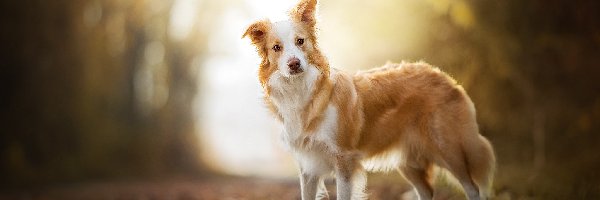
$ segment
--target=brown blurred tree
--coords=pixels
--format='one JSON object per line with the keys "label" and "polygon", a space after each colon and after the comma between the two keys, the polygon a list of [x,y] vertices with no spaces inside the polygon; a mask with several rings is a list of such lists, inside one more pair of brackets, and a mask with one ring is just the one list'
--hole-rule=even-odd
{"label": "brown blurred tree", "polygon": [[[597,143],[600,139],[600,96],[600,57],[596,55],[600,50],[600,13],[596,11],[600,6],[597,1],[481,1],[452,1],[434,26],[431,38],[436,38],[424,52],[427,60],[444,67],[464,85],[476,103],[482,133],[491,138],[497,151],[499,164],[497,183],[499,192],[507,190],[528,195],[532,193],[538,198],[565,198],[590,199],[599,198],[600,191],[596,186],[600,184],[600,173],[596,172],[600,164],[600,149]],[[474,19],[467,26],[459,19],[465,15],[461,2],[465,2]]]}
{"label": "brown blurred tree", "polygon": [[[600,199],[600,174],[597,169],[600,165],[600,133],[600,55],[600,11],[600,2],[589,0],[564,1],[556,0],[538,0],[528,1],[514,0],[492,1],[462,0],[412,0],[396,1],[382,0],[362,1],[330,0],[322,2],[326,10],[323,15],[329,15],[330,25],[342,24],[329,30],[335,36],[328,38],[344,37],[348,40],[338,40],[334,48],[347,46],[349,50],[344,52],[349,59],[344,58],[339,62],[354,67],[358,62],[363,69],[380,65],[387,59],[394,61],[406,60],[413,61],[423,60],[440,67],[456,78],[465,88],[474,101],[481,131],[494,145],[498,157],[497,190],[508,195],[515,193],[519,196],[534,196],[541,199]],[[417,36],[410,32],[424,32]]]}
{"label": "brown blurred tree", "polygon": [[167,25],[173,1],[86,1],[66,0],[52,1],[34,0],[30,1],[4,1],[0,3],[1,66],[0,71],[0,175],[2,184],[7,186],[49,182],[82,180],[87,178],[153,176],[162,174],[181,173],[201,174],[203,169],[198,159],[198,150],[192,105],[197,89],[197,71],[191,62],[200,59],[205,37],[196,30],[183,41],[174,41],[168,37]]}

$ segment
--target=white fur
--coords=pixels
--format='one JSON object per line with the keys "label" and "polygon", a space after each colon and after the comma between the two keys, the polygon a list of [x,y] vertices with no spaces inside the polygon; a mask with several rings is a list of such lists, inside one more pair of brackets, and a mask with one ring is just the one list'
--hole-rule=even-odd
{"label": "white fur", "polygon": [[[335,143],[335,136],[337,129],[338,112],[336,107],[330,104],[324,112],[324,116],[323,121],[315,131],[315,133],[307,134],[302,133],[305,122],[300,118],[300,114],[308,103],[314,90],[315,83],[320,73],[316,67],[309,65],[306,72],[297,76],[289,77],[285,77],[275,72],[270,78],[268,83],[271,88],[271,98],[273,103],[282,116],[284,128],[283,141],[295,151],[302,152],[309,150],[316,145],[322,145],[326,146],[329,152],[334,153],[337,149]],[[307,138],[308,144],[301,148],[296,145],[302,143]],[[301,137],[304,135],[310,135],[310,138]]]}
{"label": "white fur", "polygon": [[273,103],[283,117],[283,123],[285,132],[284,137],[288,136],[297,137],[301,134],[303,123],[300,114],[308,103],[311,95],[314,90],[314,85],[318,77],[319,71],[313,66],[308,66],[306,72],[300,74],[296,76],[287,77],[280,73],[273,73],[269,79],[268,83],[271,88],[271,98]]}
{"label": "white fur", "polygon": [[288,61],[292,58],[297,57],[300,61],[301,70],[305,70],[308,63],[306,57],[305,53],[296,45],[297,34],[294,28],[294,24],[289,21],[280,21],[273,24],[274,30],[275,33],[280,40],[280,44],[282,48],[282,54],[279,58],[277,62],[278,70],[284,77],[288,77],[292,76],[287,65]]}
{"label": "white fur", "polygon": [[[270,98],[282,117],[284,129],[282,139],[284,143],[293,153],[301,169],[302,198],[313,199],[317,194],[322,197],[327,196],[327,192],[323,185],[323,176],[330,174],[335,170],[335,156],[339,151],[335,140],[338,128],[338,109],[332,104],[328,104],[323,114],[323,120],[313,133],[303,133],[306,121],[301,118],[301,114],[311,99],[318,76],[321,72],[316,67],[311,65],[307,62],[306,55],[296,44],[297,35],[294,30],[294,26],[290,21],[274,22],[274,31],[279,39],[282,50],[281,55],[277,61],[278,70],[269,77],[268,85],[271,89]],[[342,194],[355,199],[362,199],[366,197],[363,192],[366,184],[366,175],[362,169],[359,173],[354,174],[350,182],[342,183],[338,181],[338,191],[349,191]],[[295,57],[300,60],[301,67],[304,72],[296,75],[291,75],[287,64],[288,60]],[[353,91],[351,101],[357,101],[357,94]],[[333,69],[330,76],[335,76]]]}
{"label": "white fur", "polygon": [[[333,106],[329,104],[324,114],[324,119],[319,128],[315,132],[298,138],[296,140],[301,142],[308,141],[306,145],[298,146],[292,146],[292,150],[293,150],[297,160],[304,173],[308,173],[319,176],[328,174],[333,171],[333,162],[334,158],[332,156],[337,150],[335,143],[335,135],[337,131],[338,110]],[[289,141],[289,145],[297,145],[298,142]]]}
{"label": "white fur", "polygon": [[338,111],[334,106],[330,104],[327,108],[324,113],[324,119],[319,128],[313,135],[313,141],[319,143],[323,143],[327,148],[328,152],[333,153],[338,151],[335,141],[338,125],[337,123],[338,119]]}
{"label": "white fur", "polygon": [[400,149],[396,147],[395,149],[391,149],[381,154],[372,157],[361,162],[367,171],[378,172],[387,172],[392,171],[397,169],[399,163],[403,163],[404,157]]}
{"label": "white fur", "polygon": [[[338,110],[334,105],[329,104],[323,114],[323,120],[313,133],[304,133],[304,127],[306,122],[302,120],[300,114],[309,102],[315,89],[315,84],[321,72],[314,66],[301,64],[304,68],[305,72],[294,76],[289,76],[289,72],[281,73],[273,73],[269,79],[268,84],[271,89],[270,97],[274,105],[282,116],[284,129],[282,135],[283,142],[293,153],[301,169],[301,176],[308,176],[305,178],[301,178],[303,186],[303,196],[311,196],[316,195],[322,197],[328,196],[326,189],[323,184],[323,176],[333,173],[334,165],[334,153],[338,150],[335,141],[338,124]],[[301,61],[305,63],[303,54],[296,54]],[[283,67],[287,72],[287,64],[282,67],[279,61],[279,72]],[[312,194],[314,186],[317,188],[316,194]],[[309,180],[319,180],[316,182]]]}

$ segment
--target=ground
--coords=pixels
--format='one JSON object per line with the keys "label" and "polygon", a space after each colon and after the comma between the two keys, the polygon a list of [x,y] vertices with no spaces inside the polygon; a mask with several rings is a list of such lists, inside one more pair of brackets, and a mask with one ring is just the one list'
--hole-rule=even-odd
{"label": "ground", "polygon": [[[261,179],[239,178],[225,178],[191,179],[180,178],[171,180],[117,181],[98,181],[94,182],[60,185],[35,189],[5,192],[0,192],[0,200],[123,200],[295,200],[300,198],[299,184],[293,179]],[[372,178],[369,182],[368,189],[369,199],[374,200],[403,199],[416,199],[409,185],[395,176],[379,175]],[[456,192],[452,193],[449,189],[438,188],[435,199],[465,199],[462,195]],[[327,183],[331,199],[335,199],[335,188],[334,183],[331,179]],[[514,199],[512,198],[503,198],[501,194],[499,199]]]}

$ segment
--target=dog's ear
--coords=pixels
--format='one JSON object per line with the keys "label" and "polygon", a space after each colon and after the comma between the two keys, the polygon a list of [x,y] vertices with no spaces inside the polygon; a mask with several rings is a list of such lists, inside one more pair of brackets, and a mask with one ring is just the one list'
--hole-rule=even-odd
{"label": "dog's ear", "polygon": [[256,45],[264,41],[268,32],[270,29],[270,22],[267,20],[262,20],[254,23],[250,25],[242,36],[242,38],[248,37],[251,39],[252,43]]}
{"label": "dog's ear", "polygon": [[259,55],[262,59],[260,66],[261,69],[267,68],[265,67],[269,65],[268,55],[268,51],[266,45],[266,41],[267,35],[271,28],[271,22],[268,20],[262,20],[254,23],[250,25],[242,36],[242,38],[248,37],[251,39],[252,43],[256,48]]}
{"label": "dog's ear", "polygon": [[316,14],[317,4],[318,4],[317,0],[301,0],[299,4],[294,8],[290,11],[290,17],[291,17],[293,21],[298,22],[305,23],[313,27],[316,23]]}

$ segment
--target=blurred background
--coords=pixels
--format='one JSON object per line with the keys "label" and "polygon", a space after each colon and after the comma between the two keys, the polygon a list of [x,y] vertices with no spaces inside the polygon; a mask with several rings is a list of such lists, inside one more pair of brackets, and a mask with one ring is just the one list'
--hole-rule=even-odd
{"label": "blurred background", "polygon": [[[296,0],[43,0],[13,1],[0,2],[0,120],[0,199],[299,199],[295,165],[278,141],[280,128],[264,106],[256,73],[260,60],[247,39],[240,39],[247,26],[256,20],[269,18],[273,21],[285,19],[287,10],[296,4]],[[377,67],[388,61],[426,61],[448,72],[464,86],[476,105],[481,132],[494,145],[498,159],[497,177],[494,188],[499,199],[600,199],[600,82],[600,2],[591,0],[530,0],[479,1],[475,0],[320,0],[320,43],[332,66],[350,72]],[[410,186],[394,173],[372,175],[369,185],[371,199],[410,199]],[[438,199],[463,199],[460,194],[436,194]]]}

